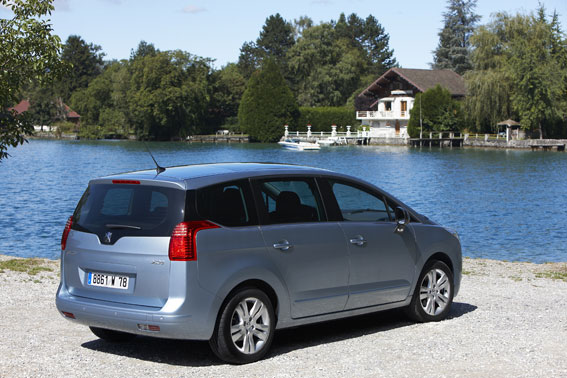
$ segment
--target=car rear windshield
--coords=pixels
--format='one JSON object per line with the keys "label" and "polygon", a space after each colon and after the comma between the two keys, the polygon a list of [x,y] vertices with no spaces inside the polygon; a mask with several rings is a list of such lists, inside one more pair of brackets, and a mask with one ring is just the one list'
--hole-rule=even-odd
{"label": "car rear windshield", "polygon": [[178,223],[183,221],[185,201],[185,191],[171,188],[143,185],[121,184],[94,184],[89,186],[83,195],[75,211],[74,216],[73,228],[80,231],[94,233],[102,236],[105,232],[110,231],[115,235],[112,239],[116,240],[122,236],[170,236],[173,229]]}

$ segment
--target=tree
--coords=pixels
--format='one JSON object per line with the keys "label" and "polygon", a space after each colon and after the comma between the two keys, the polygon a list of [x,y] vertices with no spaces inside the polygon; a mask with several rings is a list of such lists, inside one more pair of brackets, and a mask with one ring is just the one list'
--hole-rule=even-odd
{"label": "tree", "polygon": [[237,66],[241,74],[248,80],[256,70],[260,67],[265,56],[265,52],[260,48],[253,42],[245,42],[241,48]]}
{"label": "tree", "polygon": [[392,67],[397,65],[396,59],[393,56],[393,50],[389,48],[389,36],[385,30],[374,16],[370,15],[364,20],[353,13],[347,18],[342,13],[335,25],[335,30],[339,39],[345,39],[349,40],[352,47],[362,49],[367,60],[367,67],[364,74],[370,74],[374,76],[379,76]]}
{"label": "tree", "polygon": [[159,50],[157,50],[153,44],[147,42],[142,40],[138,45],[138,46],[135,51],[131,49],[130,60],[134,60],[138,58],[142,58],[148,56],[155,56],[157,52],[159,52]]}
{"label": "tree", "polygon": [[538,16],[515,17],[508,26],[514,35],[510,40],[509,44],[511,55],[509,62],[510,75],[515,87],[511,97],[513,106],[520,116],[522,127],[531,130],[538,130],[540,139],[544,137],[544,123],[551,123],[560,116],[561,112],[560,104],[566,95],[567,86],[561,78],[566,78],[561,66],[565,66],[565,60],[557,61],[558,56],[566,56],[559,51],[555,52],[552,50],[559,45],[553,30],[553,25],[547,22],[543,5],[538,9]]}
{"label": "tree", "polygon": [[447,89],[439,85],[429,89],[422,93],[418,93],[415,98],[413,107],[410,111],[410,119],[408,125],[408,134],[414,138],[419,136],[421,129],[421,125],[423,125],[423,132],[440,131],[455,131],[459,129],[462,124],[462,119],[460,109],[460,103],[452,99],[451,93]]}
{"label": "tree", "polygon": [[53,92],[53,89],[49,86],[38,86],[29,95],[30,106],[28,110],[31,120],[36,125],[42,126],[47,125],[51,125],[54,120],[56,120],[59,114],[59,110],[57,104],[56,97]]}
{"label": "tree", "polygon": [[21,100],[20,95],[23,87],[35,81],[42,84],[52,81],[61,73],[64,67],[60,60],[59,54],[61,46],[61,41],[57,36],[53,35],[50,20],[45,18],[54,9],[50,0],[30,0],[26,1],[18,0],[0,0],[0,5],[10,9],[13,15],[11,19],[0,19],[0,160],[9,156],[7,150],[8,145],[14,147],[25,142],[25,135],[33,133],[33,126],[28,114],[18,114],[10,108]]}
{"label": "tree", "polygon": [[209,86],[210,60],[201,58],[182,51],[181,50],[160,52],[132,61],[129,68],[131,73],[128,95],[129,115],[133,126],[139,138],[144,139],[148,138],[162,140],[182,138],[191,134],[198,133],[206,123],[207,115],[207,109],[210,99]]}
{"label": "tree", "polygon": [[211,88],[211,97],[209,105],[209,120],[207,123],[214,129],[218,128],[229,118],[234,119],[238,114],[238,108],[246,86],[245,78],[240,73],[236,64],[232,63],[227,65],[220,70],[215,71],[211,76],[210,82]]}
{"label": "tree", "polygon": [[294,19],[293,24],[293,31],[295,40],[302,36],[304,30],[305,30],[313,26],[313,21],[310,17],[306,16],[300,16],[299,19]]}
{"label": "tree", "polygon": [[360,78],[363,74],[366,67],[366,60],[362,50],[352,46],[348,39],[338,37],[334,27],[331,23],[323,23],[303,31],[303,35],[291,49],[288,54],[288,69],[300,106],[341,106],[345,104],[347,99],[360,84]]}
{"label": "tree", "polygon": [[[472,59],[475,69],[465,75],[468,94],[465,105],[466,109],[478,129],[494,129],[497,122],[507,118],[519,118],[522,128],[533,131],[538,131],[540,138],[549,132],[560,134],[567,132],[566,122],[561,120],[565,115],[565,105],[567,101],[567,65],[566,61],[567,47],[563,42],[564,37],[554,18],[548,23],[542,6],[536,14],[511,16],[505,13],[498,13],[490,24],[480,27],[471,38],[471,42],[474,47]],[[556,130],[556,125],[562,122],[563,126]]]}
{"label": "tree", "polygon": [[480,20],[480,16],[474,13],[477,0],[448,0],[447,12],[443,13],[444,21],[444,27],[439,33],[439,42],[438,46],[434,52],[434,62],[431,66],[435,69],[450,69],[462,75],[465,72],[473,68],[469,58],[470,48],[470,37],[474,31],[476,23]]}
{"label": "tree", "polygon": [[285,58],[286,52],[295,44],[294,34],[294,30],[291,24],[287,22],[278,13],[267,18],[258,39],[257,38],[256,45],[265,51],[266,55],[274,59],[277,63],[281,63]]}
{"label": "tree", "polygon": [[275,142],[281,137],[284,124],[289,124],[294,126],[299,115],[299,108],[291,91],[279,70],[278,66],[271,58],[264,62],[261,70],[255,72],[249,80],[238,110],[238,117],[241,128],[250,135],[252,140],[263,142]]}
{"label": "tree", "polygon": [[238,64],[242,74],[248,79],[254,71],[258,69],[266,58],[272,58],[283,72],[286,68],[286,56],[287,52],[295,43],[293,26],[285,20],[278,13],[268,17],[265,22],[255,43],[253,42],[245,42],[242,46]]}
{"label": "tree", "polygon": [[76,35],[70,35],[63,46],[62,55],[62,60],[70,65],[71,69],[60,81],[56,86],[61,97],[64,102],[68,101],[75,90],[81,88],[86,88],[90,81],[102,73],[104,53],[101,52],[101,47],[92,43],[88,44],[80,37]]}
{"label": "tree", "polygon": [[116,87],[118,80],[117,76],[120,72],[128,69],[123,63],[115,62],[108,65],[105,69],[103,73],[90,82],[87,88],[82,88],[74,91],[70,101],[71,107],[81,115],[81,120],[83,124],[88,125],[105,126],[101,119],[101,114],[107,109],[125,110],[116,104],[114,100]]}

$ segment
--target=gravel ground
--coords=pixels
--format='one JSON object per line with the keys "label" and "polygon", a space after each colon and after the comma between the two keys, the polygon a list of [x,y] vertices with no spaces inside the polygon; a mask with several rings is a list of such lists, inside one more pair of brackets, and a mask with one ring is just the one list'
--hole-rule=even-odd
{"label": "gravel ground", "polygon": [[[142,337],[126,344],[110,344],[96,338],[88,329],[63,319],[55,308],[54,298],[58,283],[58,261],[41,260],[41,264],[51,268],[53,272],[41,272],[35,275],[3,269],[0,274],[2,312],[0,320],[0,377],[25,376],[192,376],[222,377],[373,376],[417,376],[421,377],[446,376],[491,376],[532,377],[567,376],[567,281],[567,264],[537,264],[465,259],[461,293],[455,300],[449,319],[438,323],[416,324],[406,321],[398,310],[277,332],[271,351],[265,360],[244,366],[224,365],[214,357],[206,342],[162,340]],[[562,279],[551,279],[549,271],[562,271]],[[0,262],[11,258],[0,256]]]}

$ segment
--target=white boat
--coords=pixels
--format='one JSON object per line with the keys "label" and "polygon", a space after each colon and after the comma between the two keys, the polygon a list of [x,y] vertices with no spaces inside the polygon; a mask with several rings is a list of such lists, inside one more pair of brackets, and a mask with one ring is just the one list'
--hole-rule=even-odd
{"label": "white boat", "polygon": [[285,148],[292,150],[301,150],[299,151],[308,150],[320,150],[321,146],[317,143],[307,142],[301,141],[297,139],[285,139],[285,140],[278,142],[278,144]]}
{"label": "white boat", "polygon": [[346,138],[342,137],[329,137],[327,138],[318,140],[318,144],[322,145],[323,146],[331,146],[347,144]]}

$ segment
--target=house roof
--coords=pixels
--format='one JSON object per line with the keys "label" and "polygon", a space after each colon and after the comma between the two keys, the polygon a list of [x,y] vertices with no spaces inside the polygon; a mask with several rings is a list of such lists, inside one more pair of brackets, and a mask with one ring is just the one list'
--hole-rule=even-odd
{"label": "house roof", "polygon": [[[24,112],[29,110],[30,106],[30,104],[29,100],[22,100],[22,101],[13,107],[8,109],[10,110],[14,110],[17,114],[20,114]],[[61,103],[63,106],[65,110],[65,115],[67,119],[79,119],[80,115],[76,112],[71,109],[67,104],[63,103]]]}
{"label": "house roof", "polygon": [[360,95],[384,97],[381,94],[389,95],[390,91],[388,85],[391,82],[397,77],[401,78],[418,91],[422,92],[439,85],[449,90],[453,97],[461,97],[465,96],[465,87],[463,78],[458,74],[450,70],[407,69],[394,67],[389,70],[381,76],[362,92]]}
{"label": "house roof", "polygon": [[76,118],[76,119],[80,118],[80,115],[76,112],[72,110],[69,106],[64,103],[63,102],[64,109],[65,107],[66,115],[67,119],[72,119]]}
{"label": "house roof", "polygon": [[31,103],[27,100],[22,100],[22,101],[13,107],[11,108],[9,108],[9,110],[13,110],[18,114],[20,114],[24,112],[29,110],[30,104]]}

